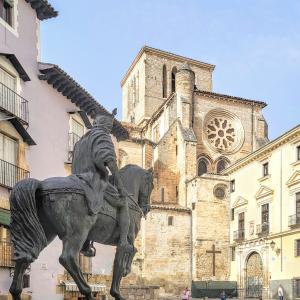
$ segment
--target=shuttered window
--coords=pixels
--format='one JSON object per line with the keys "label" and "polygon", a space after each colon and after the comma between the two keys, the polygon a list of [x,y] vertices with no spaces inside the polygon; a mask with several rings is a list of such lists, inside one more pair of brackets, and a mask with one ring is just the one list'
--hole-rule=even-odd
{"label": "shuttered window", "polygon": [[4,84],[5,86],[14,91],[15,91],[16,87],[16,78],[11,75],[3,69],[0,66],[0,83]]}
{"label": "shuttered window", "polygon": [[296,257],[300,256],[300,240],[298,239],[299,240],[295,240],[295,256],[298,256]]}
{"label": "shuttered window", "polygon": [[81,123],[77,122],[73,117],[72,120],[72,129],[71,127],[72,133],[73,133],[77,135],[78,137],[82,137],[84,133],[84,127]]}
{"label": "shuttered window", "polygon": [[0,17],[11,26],[12,26],[12,22],[13,8],[13,1],[11,0],[0,0]]}
{"label": "shuttered window", "polygon": [[18,145],[16,141],[5,135],[1,133],[0,134],[0,159],[15,165],[17,164],[17,151]]}

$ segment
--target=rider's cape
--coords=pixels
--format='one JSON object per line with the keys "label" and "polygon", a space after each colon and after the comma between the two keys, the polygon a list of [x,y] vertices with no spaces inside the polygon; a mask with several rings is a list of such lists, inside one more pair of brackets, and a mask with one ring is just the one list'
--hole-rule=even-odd
{"label": "rider's cape", "polygon": [[72,166],[72,174],[75,174],[70,177],[78,183],[84,191],[87,199],[87,203],[90,214],[98,214],[103,204],[104,192],[108,184],[108,172],[105,164],[112,160],[116,160],[116,156],[113,143],[110,134],[101,128],[97,127],[93,127],[90,131],[85,134],[76,144],[74,148]]}

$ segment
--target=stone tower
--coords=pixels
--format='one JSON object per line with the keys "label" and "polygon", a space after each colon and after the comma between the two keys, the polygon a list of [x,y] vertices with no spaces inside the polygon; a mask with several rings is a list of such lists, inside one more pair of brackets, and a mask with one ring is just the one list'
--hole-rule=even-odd
{"label": "stone tower", "polygon": [[133,270],[135,275],[141,280],[161,285],[167,290],[181,289],[193,281],[225,281],[229,279],[230,261],[229,226],[230,219],[229,204],[230,182],[224,171],[228,165],[249,154],[267,142],[267,125],[261,110],[267,105],[263,102],[212,92],[212,73],[214,69],[212,65],[149,47],[143,47],[133,62],[121,83],[123,94],[123,123],[130,132],[130,138],[119,143],[121,166],[127,163],[138,164],[145,168],[152,166],[154,170],[154,188],[151,198],[152,209],[147,220],[143,223],[141,233],[137,241],[138,252]]}

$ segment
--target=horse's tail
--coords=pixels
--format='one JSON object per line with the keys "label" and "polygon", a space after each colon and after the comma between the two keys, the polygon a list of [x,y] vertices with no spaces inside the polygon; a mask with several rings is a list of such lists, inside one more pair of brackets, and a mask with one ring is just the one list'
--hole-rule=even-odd
{"label": "horse's tail", "polygon": [[12,241],[14,249],[14,260],[30,263],[34,261],[42,250],[47,246],[47,238],[38,217],[36,198],[36,192],[40,184],[40,181],[30,178],[18,182],[13,189],[10,196],[11,220],[10,228],[12,237]]}

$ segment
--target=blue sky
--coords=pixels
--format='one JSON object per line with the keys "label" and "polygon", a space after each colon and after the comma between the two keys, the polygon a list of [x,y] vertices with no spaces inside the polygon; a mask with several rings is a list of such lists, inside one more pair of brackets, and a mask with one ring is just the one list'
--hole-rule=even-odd
{"label": "blue sky", "polygon": [[121,94],[120,81],[137,53],[143,45],[147,45],[210,63],[215,64],[213,91],[226,94],[265,101],[269,104],[263,112],[269,124],[269,135],[272,139],[300,123],[300,99],[298,91],[300,84],[300,0],[294,0],[166,0],[112,0],[108,1],[98,0],[81,1],[77,0],[50,0],[50,2],[59,12],[58,18],[42,22],[42,61],[56,63],[71,75],[104,105],[109,110],[117,106],[121,115]]}

